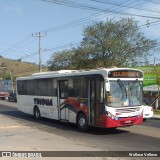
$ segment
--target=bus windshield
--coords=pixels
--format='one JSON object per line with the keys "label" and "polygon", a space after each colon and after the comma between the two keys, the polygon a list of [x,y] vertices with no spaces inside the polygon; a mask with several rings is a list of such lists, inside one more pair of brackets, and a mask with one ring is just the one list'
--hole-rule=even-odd
{"label": "bus windshield", "polygon": [[115,81],[110,81],[110,91],[107,91],[106,94],[107,105],[111,107],[123,107],[138,106],[142,105],[142,81],[134,80],[136,81],[123,81],[119,79]]}

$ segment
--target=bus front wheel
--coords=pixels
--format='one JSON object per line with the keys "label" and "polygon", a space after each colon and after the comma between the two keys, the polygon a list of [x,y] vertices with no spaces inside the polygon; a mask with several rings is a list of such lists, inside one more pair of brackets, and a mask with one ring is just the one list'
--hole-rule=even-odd
{"label": "bus front wheel", "polygon": [[83,131],[87,130],[87,126],[88,128],[87,123],[87,119],[84,113],[80,113],[78,116],[77,121],[78,128]]}
{"label": "bus front wheel", "polygon": [[35,119],[40,119],[41,117],[40,111],[38,107],[36,106],[34,109],[34,115]]}

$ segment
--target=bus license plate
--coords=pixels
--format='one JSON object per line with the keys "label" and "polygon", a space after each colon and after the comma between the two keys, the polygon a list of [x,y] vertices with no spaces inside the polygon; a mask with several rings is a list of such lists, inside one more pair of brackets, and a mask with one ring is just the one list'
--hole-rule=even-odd
{"label": "bus license plate", "polygon": [[124,122],[126,123],[131,123],[131,121],[129,120],[127,121]]}

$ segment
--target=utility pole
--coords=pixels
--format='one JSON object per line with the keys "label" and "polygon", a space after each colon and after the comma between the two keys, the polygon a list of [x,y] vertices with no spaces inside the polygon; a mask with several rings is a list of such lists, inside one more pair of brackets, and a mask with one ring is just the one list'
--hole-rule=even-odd
{"label": "utility pole", "polygon": [[41,63],[42,62],[41,57],[41,37],[43,37],[47,35],[45,32],[45,34],[41,34],[41,32],[39,32],[35,34],[32,34],[33,37],[38,37],[39,41],[39,72],[43,71],[42,70]]}
{"label": "utility pole", "polygon": [[157,91],[158,95],[157,93],[156,106],[155,104],[156,111],[159,107],[159,88],[160,84],[158,71],[156,69],[156,57],[154,57],[154,70],[156,74],[156,82],[157,88],[158,90]]}

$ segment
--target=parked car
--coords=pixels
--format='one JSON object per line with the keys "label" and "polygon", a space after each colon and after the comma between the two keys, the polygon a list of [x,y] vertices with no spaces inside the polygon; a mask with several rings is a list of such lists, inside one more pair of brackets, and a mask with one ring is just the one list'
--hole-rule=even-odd
{"label": "parked car", "polygon": [[9,96],[9,92],[5,91],[0,91],[0,98],[4,100],[5,99]]}
{"label": "parked car", "polygon": [[147,105],[147,104],[144,103],[143,106],[143,119],[144,121],[147,120],[147,119],[152,117],[153,115],[153,108],[152,107]]}
{"label": "parked car", "polygon": [[10,92],[9,97],[8,95],[8,99],[9,103],[10,101],[15,102],[17,102],[17,99],[16,92]]}

